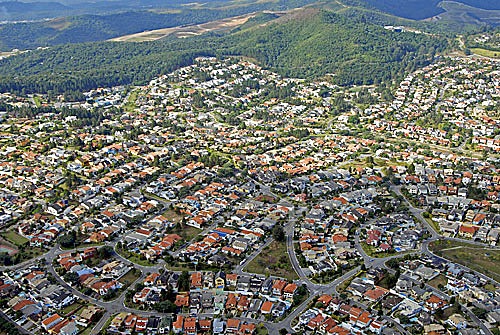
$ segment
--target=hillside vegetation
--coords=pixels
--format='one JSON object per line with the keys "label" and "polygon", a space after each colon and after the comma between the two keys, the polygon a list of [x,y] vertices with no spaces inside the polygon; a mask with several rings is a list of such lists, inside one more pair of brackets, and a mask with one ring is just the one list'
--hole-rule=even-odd
{"label": "hillside vegetation", "polygon": [[5,59],[0,62],[0,91],[49,92],[62,92],[70,90],[87,90],[95,87],[134,83],[141,84],[160,74],[171,72],[174,68],[191,63],[193,58],[202,55],[224,56],[241,55],[255,58],[262,66],[276,70],[283,75],[302,77],[319,77],[328,73],[335,73],[336,82],[343,85],[356,84],[371,84],[396,78],[432,60],[435,54],[443,51],[448,45],[447,40],[421,34],[392,32],[370,23],[364,17],[348,18],[325,10],[307,9],[272,21],[262,26],[258,25],[244,30],[221,36],[206,35],[180,40],[174,38],[155,42],[135,43],[101,42],[59,46],[45,50],[38,50]]}

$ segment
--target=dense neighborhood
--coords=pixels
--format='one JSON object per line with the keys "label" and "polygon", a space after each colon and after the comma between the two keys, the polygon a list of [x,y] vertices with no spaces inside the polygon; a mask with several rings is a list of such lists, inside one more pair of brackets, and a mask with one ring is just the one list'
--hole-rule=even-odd
{"label": "dense neighborhood", "polygon": [[143,85],[103,88],[72,95],[34,94],[26,97],[0,93],[0,316],[11,320],[19,334],[242,334],[500,334],[500,74],[498,61],[446,56],[407,76],[392,94],[373,86],[343,88],[326,81],[309,81],[283,77],[246,60],[235,58],[221,59],[206,57]]}

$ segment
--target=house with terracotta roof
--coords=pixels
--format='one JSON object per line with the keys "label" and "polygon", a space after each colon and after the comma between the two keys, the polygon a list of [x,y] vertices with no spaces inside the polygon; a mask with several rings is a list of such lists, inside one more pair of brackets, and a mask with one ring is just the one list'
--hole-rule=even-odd
{"label": "house with terracotta roof", "polygon": [[287,282],[279,279],[275,279],[272,288],[272,294],[277,296],[281,296],[283,293],[285,286],[286,288]]}
{"label": "house with terracotta roof", "polygon": [[446,305],[447,307],[447,302],[437,296],[433,294],[433,295],[424,302],[425,307],[428,311],[432,313],[437,310],[445,307]]}
{"label": "house with terracotta roof", "polygon": [[199,320],[198,323],[200,331],[206,332],[211,331],[212,327],[212,320],[210,319],[205,319],[203,320]]}
{"label": "house with terracotta roof", "polygon": [[197,333],[197,328],[196,319],[191,317],[184,319],[184,323],[183,327],[184,333],[188,334],[189,335],[196,335]]}
{"label": "house with terracotta roof", "polygon": [[50,316],[42,321],[42,327],[47,331],[55,326],[59,323],[63,321],[63,318],[57,314],[52,314],[54,315]]}
{"label": "house with terracotta roof", "polygon": [[318,331],[322,323],[324,322],[325,318],[321,313],[318,313],[316,316],[309,320],[309,321],[306,326],[309,329],[314,331]]}
{"label": "house with terracotta roof", "polygon": [[226,323],[226,333],[230,333],[235,334],[238,332],[240,324],[240,320],[236,319],[228,319]]}
{"label": "house with terracotta roof", "polygon": [[473,238],[480,227],[471,225],[462,224],[460,227],[458,232],[460,236],[462,236],[468,238]]}
{"label": "house with terracotta roof", "polygon": [[148,318],[146,317],[142,317],[138,316],[136,320],[135,327],[135,331],[138,332],[142,332],[146,330],[148,322]]}
{"label": "house with terracotta roof", "polygon": [[173,329],[174,333],[181,333],[183,330],[184,318],[182,315],[178,314],[175,322],[173,322],[172,327],[172,331]]}
{"label": "house with terracotta roof", "polygon": [[189,305],[189,295],[182,295],[178,294],[176,297],[175,305],[178,307],[188,307]]}
{"label": "house with terracotta roof", "polygon": [[298,285],[294,283],[289,283],[283,290],[283,296],[286,300],[293,301],[293,299],[294,295],[298,288]]}
{"label": "house with terracotta roof", "polygon": [[272,310],[273,306],[273,302],[269,301],[265,301],[262,305],[260,310],[263,315],[270,314]]}

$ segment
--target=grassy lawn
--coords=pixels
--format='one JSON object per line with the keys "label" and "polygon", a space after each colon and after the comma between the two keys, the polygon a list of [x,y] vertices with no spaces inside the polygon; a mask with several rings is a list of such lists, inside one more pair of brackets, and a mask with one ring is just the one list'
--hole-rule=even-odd
{"label": "grassy lawn", "polygon": [[268,330],[267,329],[263,324],[259,324],[256,328],[256,333],[254,334],[259,335],[266,335],[268,334]]}
{"label": "grassy lawn", "polygon": [[33,247],[34,248],[25,248],[28,250],[20,251],[19,253],[21,256],[21,261],[24,261],[33,258],[35,258],[47,252],[47,250]]}
{"label": "grassy lawn", "polygon": [[83,330],[80,334],[81,335],[89,335],[91,332],[94,325],[92,325],[88,327]]}
{"label": "grassy lawn", "polygon": [[133,263],[143,266],[152,266],[156,264],[148,261],[149,260],[143,259],[142,259],[134,253],[129,252],[125,250],[116,248],[116,250],[120,255],[128,260]]}
{"label": "grassy lawn", "polygon": [[72,304],[67,306],[61,311],[66,315],[67,315],[82,307],[83,305],[79,303],[74,303]]}
{"label": "grassy lawn", "polygon": [[357,277],[365,274],[365,271],[360,271],[360,272],[347,279],[343,282],[338,285],[337,291],[340,293],[346,290],[354,279]]}
{"label": "grassy lawn", "polygon": [[477,48],[472,48],[471,51],[474,54],[480,55],[485,57],[494,58],[500,58],[500,52],[496,51],[492,51],[487,49]]}
{"label": "grassy lawn", "polygon": [[159,201],[169,201],[169,200],[156,195],[148,192],[143,191],[142,194],[146,197],[155,199]]}
{"label": "grassy lawn", "polygon": [[449,259],[451,261],[468,267],[487,276],[491,277],[497,281],[500,281],[500,251],[498,250],[486,248],[462,242],[446,241],[437,241],[430,244],[430,250],[439,256]]}
{"label": "grassy lawn", "polygon": [[35,95],[33,98],[34,101],[37,108],[39,108],[41,105],[41,101],[40,97]]}
{"label": "grassy lawn", "polygon": [[123,284],[126,287],[130,286],[133,283],[141,276],[141,271],[133,269],[131,269],[131,270],[124,275],[124,276],[119,279],[119,282]]}
{"label": "grassy lawn", "polygon": [[134,110],[136,106],[135,105],[135,100],[136,102],[138,95],[139,91],[138,89],[131,92],[127,102],[123,107],[125,111],[126,112],[130,112]]}
{"label": "grassy lawn", "polygon": [[439,289],[438,286],[443,285],[441,286],[446,286],[447,282],[447,277],[441,274],[436,277],[428,282],[427,283],[428,285],[433,287],[437,289]]}
{"label": "grassy lawn", "polygon": [[11,230],[8,231],[1,234],[1,236],[5,238],[7,240],[19,247],[20,247],[28,243],[30,241],[17,233]]}
{"label": "grassy lawn", "polygon": [[117,314],[112,314],[110,318],[107,320],[102,329],[106,330],[107,329],[108,329],[112,322],[114,318]]}
{"label": "grassy lawn", "polygon": [[76,248],[87,247],[99,247],[104,245],[106,243],[102,242],[99,242],[85,243],[82,241],[77,241],[74,246],[65,247],[61,246],[61,249],[64,250],[72,250]]}
{"label": "grassy lawn", "polygon": [[285,278],[289,280],[296,280],[298,278],[289,259],[286,248],[286,244],[275,241],[273,241],[268,247],[264,248],[260,254],[253,260],[249,263],[245,269],[245,271],[252,273],[267,274]]}

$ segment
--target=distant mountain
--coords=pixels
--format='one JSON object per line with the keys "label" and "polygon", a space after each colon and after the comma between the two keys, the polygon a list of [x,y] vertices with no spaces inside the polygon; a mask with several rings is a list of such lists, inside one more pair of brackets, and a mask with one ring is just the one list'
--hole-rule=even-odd
{"label": "distant mountain", "polygon": [[253,11],[275,8],[293,8],[302,4],[314,2],[313,0],[274,0],[270,1],[252,0],[205,0],[199,3],[191,0],[99,0],[95,1],[87,0],[24,0],[20,1],[12,0],[0,0],[0,21],[29,21],[64,17],[82,15],[103,15],[119,13],[127,11],[154,10],[160,10],[166,12],[178,12],[187,9],[196,10],[242,8],[250,9]]}
{"label": "distant mountain", "polygon": [[266,2],[257,1],[251,1],[243,5],[212,8],[192,8],[170,11],[153,11],[149,10],[135,11],[130,11],[101,15],[81,15],[34,22],[12,23],[0,25],[0,51],[9,51],[13,49],[33,49],[39,47],[51,46],[68,43],[79,43],[105,40],[134,33],[163,28],[167,28],[185,25],[204,23],[224,18],[236,16],[258,11],[271,10],[284,10],[299,7],[317,1],[315,0],[281,0]]}
{"label": "distant mountain", "polygon": [[[369,8],[375,9],[395,15],[400,17],[417,20],[423,20],[440,14],[446,11],[438,5],[443,1],[439,0],[345,0],[347,3],[365,6]],[[454,0],[457,2],[465,4],[472,7],[490,10],[500,10],[500,0]]]}
{"label": "distant mountain", "polygon": [[43,17],[51,17],[56,13],[64,13],[69,12],[70,8],[58,2],[41,2],[29,3],[14,1],[8,1],[6,2],[0,2],[0,21],[25,20],[42,18]]}

